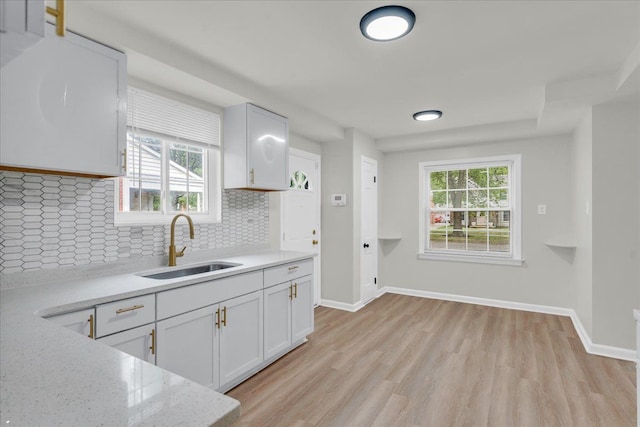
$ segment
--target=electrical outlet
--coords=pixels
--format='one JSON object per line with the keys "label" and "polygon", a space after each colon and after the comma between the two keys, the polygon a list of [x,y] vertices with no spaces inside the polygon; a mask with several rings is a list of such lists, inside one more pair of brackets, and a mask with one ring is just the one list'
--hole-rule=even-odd
{"label": "electrical outlet", "polygon": [[537,206],[537,211],[539,215],[545,215],[546,213],[546,205],[545,205],[542,204]]}

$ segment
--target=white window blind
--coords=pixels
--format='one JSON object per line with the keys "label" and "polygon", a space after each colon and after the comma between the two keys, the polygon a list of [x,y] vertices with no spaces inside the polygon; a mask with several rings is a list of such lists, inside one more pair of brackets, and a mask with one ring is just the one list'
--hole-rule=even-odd
{"label": "white window blind", "polygon": [[220,118],[217,114],[195,107],[177,102],[137,88],[128,87],[128,96],[127,125],[135,129],[143,130],[173,137],[187,141],[211,145],[220,146]]}

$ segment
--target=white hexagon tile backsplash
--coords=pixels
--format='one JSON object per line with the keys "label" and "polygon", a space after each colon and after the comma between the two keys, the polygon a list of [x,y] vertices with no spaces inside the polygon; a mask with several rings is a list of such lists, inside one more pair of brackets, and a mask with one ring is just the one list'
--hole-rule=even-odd
{"label": "white hexagon tile backsplash", "polygon": [[[166,253],[169,240],[169,226],[113,226],[114,186],[112,179],[94,179],[0,171],[0,273],[13,273],[39,269],[48,269],[66,266],[111,262],[133,257],[158,256]],[[266,244],[269,238],[269,216],[268,198],[265,193],[233,190],[222,192],[222,222],[215,224],[195,224],[196,237],[189,244],[191,250],[202,250]],[[176,229],[178,242],[188,240],[188,227],[180,225]]]}

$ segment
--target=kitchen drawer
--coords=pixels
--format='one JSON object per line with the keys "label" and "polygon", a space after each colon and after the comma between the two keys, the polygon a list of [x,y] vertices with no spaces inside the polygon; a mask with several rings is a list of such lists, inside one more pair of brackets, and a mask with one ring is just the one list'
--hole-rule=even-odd
{"label": "kitchen drawer", "polygon": [[101,337],[150,323],[155,322],[155,295],[151,294],[122,300],[96,306],[96,336]]}
{"label": "kitchen drawer", "polygon": [[264,270],[264,286],[265,288],[295,279],[307,275],[313,274],[313,259],[306,259],[301,261],[282,265],[270,268]]}
{"label": "kitchen drawer", "polygon": [[213,304],[233,298],[259,290],[263,289],[263,271],[259,271],[218,279],[167,291],[161,292],[157,294],[157,316],[158,320],[164,319]]}

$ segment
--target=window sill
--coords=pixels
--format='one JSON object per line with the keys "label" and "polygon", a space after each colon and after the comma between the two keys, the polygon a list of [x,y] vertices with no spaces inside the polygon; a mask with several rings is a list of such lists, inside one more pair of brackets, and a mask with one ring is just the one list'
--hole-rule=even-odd
{"label": "window sill", "polygon": [[[164,215],[157,215],[152,218],[130,217],[120,217],[114,218],[114,226],[118,227],[125,226],[131,227],[142,226],[161,226],[170,225],[174,217],[180,213],[176,213],[174,216]],[[191,218],[194,224],[194,225],[205,224],[213,224],[222,222],[220,218],[209,216],[202,216],[194,214],[188,214]],[[178,223],[182,225],[182,222]],[[185,220],[184,224],[186,224]]]}
{"label": "window sill", "polygon": [[456,254],[434,253],[417,253],[417,259],[461,262],[504,265],[516,266],[520,266],[524,263],[523,259],[504,258],[496,257],[488,257],[468,255]]}

